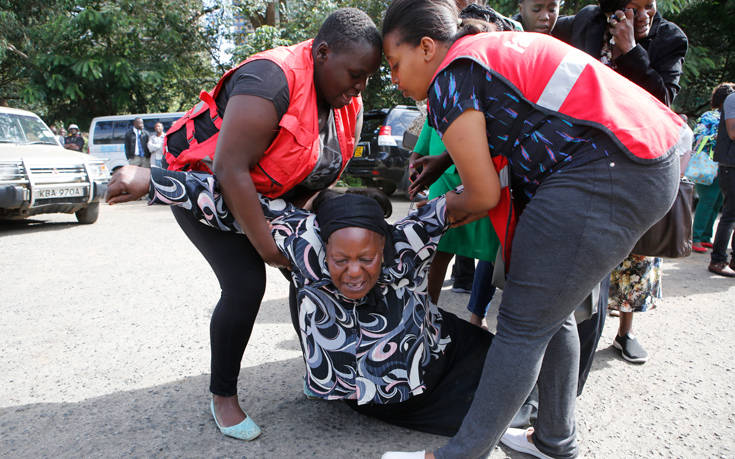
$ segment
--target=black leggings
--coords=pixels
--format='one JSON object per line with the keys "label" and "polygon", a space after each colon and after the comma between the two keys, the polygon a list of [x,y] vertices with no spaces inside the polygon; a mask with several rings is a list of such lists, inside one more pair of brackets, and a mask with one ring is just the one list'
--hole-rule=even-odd
{"label": "black leggings", "polygon": [[172,207],[172,211],[176,220],[184,232],[209,263],[219,282],[221,290],[221,296],[213,312],[210,323],[211,365],[210,391],[214,394],[222,396],[232,396],[237,394],[237,383],[242,357],[250,336],[265,290],[265,266],[260,256],[247,238],[242,234],[220,231],[200,223],[184,209]]}

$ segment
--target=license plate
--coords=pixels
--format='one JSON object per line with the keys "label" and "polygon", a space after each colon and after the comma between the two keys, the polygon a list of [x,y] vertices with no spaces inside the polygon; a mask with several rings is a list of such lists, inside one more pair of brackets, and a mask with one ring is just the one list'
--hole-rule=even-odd
{"label": "license plate", "polygon": [[62,198],[71,197],[79,197],[84,195],[86,187],[84,186],[58,186],[54,187],[43,188],[35,190],[36,199]]}
{"label": "license plate", "polygon": [[355,150],[354,157],[362,157],[364,149],[364,146],[357,146],[357,148]]}

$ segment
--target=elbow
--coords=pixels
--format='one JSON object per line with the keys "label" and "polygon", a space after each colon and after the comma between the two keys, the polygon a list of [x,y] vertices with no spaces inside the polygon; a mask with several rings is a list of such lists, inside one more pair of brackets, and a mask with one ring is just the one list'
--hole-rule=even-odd
{"label": "elbow", "polygon": [[467,210],[472,213],[477,213],[486,212],[492,209],[497,206],[500,200],[500,189],[487,192],[477,196],[469,202],[467,206],[468,208]]}
{"label": "elbow", "polygon": [[238,167],[229,167],[215,161],[212,169],[219,187],[227,194],[227,190],[241,189],[241,187],[252,183],[249,170]]}

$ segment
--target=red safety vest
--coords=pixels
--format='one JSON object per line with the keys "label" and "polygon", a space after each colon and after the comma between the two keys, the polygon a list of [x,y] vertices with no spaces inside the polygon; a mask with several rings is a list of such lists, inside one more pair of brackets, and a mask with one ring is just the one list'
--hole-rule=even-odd
{"label": "red safety vest", "polygon": [[[683,134],[688,129],[682,119],[649,93],[585,53],[545,34],[522,32],[503,32],[471,35],[459,39],[453,44],[433,77],[457,59],[471,59],[515,89],[517,95],[531,104],[534,109],[564,116],[571,122],[595,127],[607,133],[631,159],[637,162],[654,162],[685,148]],[[490,219],[503,247],[503,258],[508,269],[510,250],[516,219],[511,200],[508,160],[502,156],[494,156],[492,160],[501,181],[501,198],[499,204],[488,212]]]}
{"label": "red safety vest", "polygon": [[[221,128],[222,120],[218,115],[215,100],[226,79],[244,64],[257,59],[266,59],[275,63],[284,71],[289,89],[289,106],[279,123],[279,133],[251,172],[252,179],[258,192],[271,198],[278,197],[303,181],[313,170],[319,158],[320,153],[316,90],[314,84],[314,65],[312,55],[312,39],[292,46],[275,48],[252,56],[227,72],[211,92],[202,91],[200,95],[201,102],[191,109],[169,129],[166,136],[185,128],[189,147],[175,156],[169,151],[164,139],[164,153],[170,170],[189,169],[212,172],[203,160],[207,158],[211,161],[214,157],[218,133],[201,142],[197,141],[194,134],[194,119],[201,114],[208,111],[217,131]],[[355,145],[355,133],[357,117],[362,107],[362,101],[359,96],[352,99],[345,107],[333,109],[337,136],[342,156],[342,172],[352,156]]]}

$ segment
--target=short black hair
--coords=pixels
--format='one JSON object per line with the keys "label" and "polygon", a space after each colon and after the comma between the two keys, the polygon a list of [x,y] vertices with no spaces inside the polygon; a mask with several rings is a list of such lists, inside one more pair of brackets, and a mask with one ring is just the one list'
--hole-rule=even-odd
{"label": "short black hair", "polygon": [[399,34],[400,41],[416,46],[420,43],[422,37],[429,37],[437,41],[445,43],[451,43],[457,34],[458,14],[456,2],[448,0],[393,0],[386,10],[383,22],[382,31],[383,37],[395,31]]}
{"label": "short black hair", "polygon": [[314,45],[317,46],[324,41],[330,48],[336,51],[341,51],[355,43],[365,42],[375,48],[382,49],[382,42],[380,34],[376,26],[370,17],[362,11],[356,8],[341,8],[329,15],[322,24],[314,40]]}
{"label": "short black hair", "polygon": [[730,94],[735,93],[735,83],[725,82],[720,84],[713,90],[711,98],[711,107],[717,109],[721,109],[723,105],[725,100]]}
{"label": "short black hair", "polygon": [[513,24],[505,17],[489,7],[473,3],[464,8],[459,15],[459,19],[478,19],[495,25],[498,31],[510,31],[514,30]]}
{"label": "short black hair", "polygon": [[599,3],[601,11],[606,14],[612,13],[618,10],[624,10],[624,9],[628,2],[628,0],[599,0]]}

